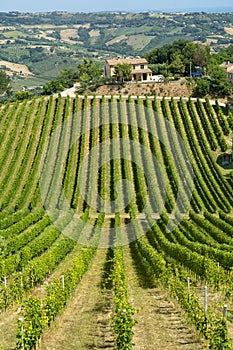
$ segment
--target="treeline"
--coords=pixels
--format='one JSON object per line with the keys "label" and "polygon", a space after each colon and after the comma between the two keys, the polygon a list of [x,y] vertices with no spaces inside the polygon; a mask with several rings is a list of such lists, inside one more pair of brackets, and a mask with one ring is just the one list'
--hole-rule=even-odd
{"label": "treeline", "polygon": [[191,42],[180,39],[182,40],[175,41],[171,44],[167,44],[148,53],[145,56],[149,63],[154,74],[161,74],[168,78],[170,77],[179,78],[183,76],[191,78],[195,73],[199,73],[199,79],[196,79],[196,85],[194,91],[194,95],[201,97],[210,94],[220,97],[229,96],[232,92],[232,87],[226,76],[226,69],[220,65],[227,60],[233,64],[233,45],[231,45],[225,49],[221,50],[218,54],[211,54],[210,46]]}

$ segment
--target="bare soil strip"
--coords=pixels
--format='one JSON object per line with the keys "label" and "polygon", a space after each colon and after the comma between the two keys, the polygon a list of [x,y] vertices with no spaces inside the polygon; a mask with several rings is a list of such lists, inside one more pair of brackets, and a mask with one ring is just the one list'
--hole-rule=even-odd
{"label": "bare soil strip", "polygon": [[138,322],[134,327],[134,350],[149,350],[153,349],[166,350],[198,350],[202,349],[201,343],[199,342],[194,330],[189,326],[185,322],[181,315],[178,305],[167,296],[166,292],[159,287],[155,285],[151,277],[146,275],[146,272],[141,276],[142,271],[139,265],[135,265],[130,254],[135,252],[130,252],[129,247],[124,247],[124,255],[126,268],[128,279],[128,283],[130,294],[130,300],[134,307],[140,310],[135,316],[135,317]]}
{"label": "bare soil strip", "polygon": [[42,350],[69,350],[106,349],[110,350],[114,349],[112,330],[110,323],[112,310],[110,305],[111,293],[107,291],[103,293],[101,288],[102,278],[106,256],[106,250],[99,249],[89,270],[84,276],[79,285],[76,292],[64,313],[56,320],[54,324],[43,337],[39,349]]}

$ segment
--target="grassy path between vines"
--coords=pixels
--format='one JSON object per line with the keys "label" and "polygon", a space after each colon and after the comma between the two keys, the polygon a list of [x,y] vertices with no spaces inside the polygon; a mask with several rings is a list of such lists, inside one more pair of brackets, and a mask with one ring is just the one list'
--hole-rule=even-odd
{"label": "grassy path between vines", "polygon": [[112,311],[110,305],[111,294],[107,290],[104,294],[101,289],[102,279],[107,252],[103,249],[98,249],[93,262],[88,272],[83,277],[78,286],[76,291],[64,313],[59,317],[43,337],[39,349],[42,350],[75,350],[100,349],[102,348],[111,350],[114,348],[112,330],[110,324],[110,319]]}
{"label": "grassy path between vines", "polygon": [[124,247],[124,257],[128,281],[128,284],[130,296],[130,302],[140,311],[135,315],[135,319],[139,322],[133,328],[134,335],[133,340],[135,350],[149,350],[153,349],[166,350],[198,350],[202,349],[201,343],[199,342],[194,330],[189,326],[185,322],[181,315],[178,305],[168,297],[168,295],[159,286],[157,287],[152,279],[141,266],[139,261],[136,262],[131,258],[137,254],[131,246],[131,252],[129,247]]}
{"label": "grassy path between vines", "polygon": [[12,310],[7,310],[7,311],[0,314],[0,350],[13,350],[15,346],[16,342],[17,324],[17,320],[19,316],[19,315],[16,310],[10,309]]}

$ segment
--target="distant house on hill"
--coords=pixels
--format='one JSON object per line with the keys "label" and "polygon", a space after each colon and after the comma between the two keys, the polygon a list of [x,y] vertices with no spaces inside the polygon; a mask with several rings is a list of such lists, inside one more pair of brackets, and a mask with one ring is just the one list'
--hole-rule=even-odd
{"label": "distant house on hill", "polygon": [[119,57],[116,59],[111,59],[106,61],[105,64],[104,70],[106,78],[107,77],[114,77],[115,75],[115,65],[126,63],[130,64],[131,66],[131,81],[147,81],[151,80],[152,75],[152,71],[148,68],[148,63],[146,59],[145,58],[135,57],[131,57],[123,58]]}
{"label": "distant house on hill", "polygon": [[226,72],[228,80],[233,84],[233,63],[232,63],[228,61],[229,62],[225,62],[220,65],[222,67],[226,69]]}
{"label": "distant house on hill", "polygon": [[227,69],[227,77],[232,84],[233,84],[233,65]]}
{"label": "distant house on hill", "polygon": [[233,66],[233,64],[231,62],[227,61],[228,62],[223,62],[220,66],[226,69],[226,70],[231,67]]}

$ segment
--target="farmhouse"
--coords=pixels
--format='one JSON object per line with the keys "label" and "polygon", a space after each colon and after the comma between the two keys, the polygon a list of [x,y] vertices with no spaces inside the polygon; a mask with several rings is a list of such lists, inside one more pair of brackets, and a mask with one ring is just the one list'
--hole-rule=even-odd
{"label": "farmhouse", "polygon": [[227,69],[227,77],[229,81],[233,84],[233,65]]}
{"label": "farmhouse", "polygon": [[135,57],[131,57],[123,58],[119,57],[116,59],[112,59],[105,62],[104,72],[106,77],[114,77],[115,75],[115,65],[120,64],[127,63],[131,65],[131,81],[147,81],[151,80],[152,75],[152,71],[148,68],[148,63],[146,59],[145,58]]}
{"label": "farmhouse", "polygon": [[227,77],[229,81],[233,84],[233,65],[232,63],[228,61],[229,62],[225,62],[220,65],[220,66],[225,68],[226,70]]}

